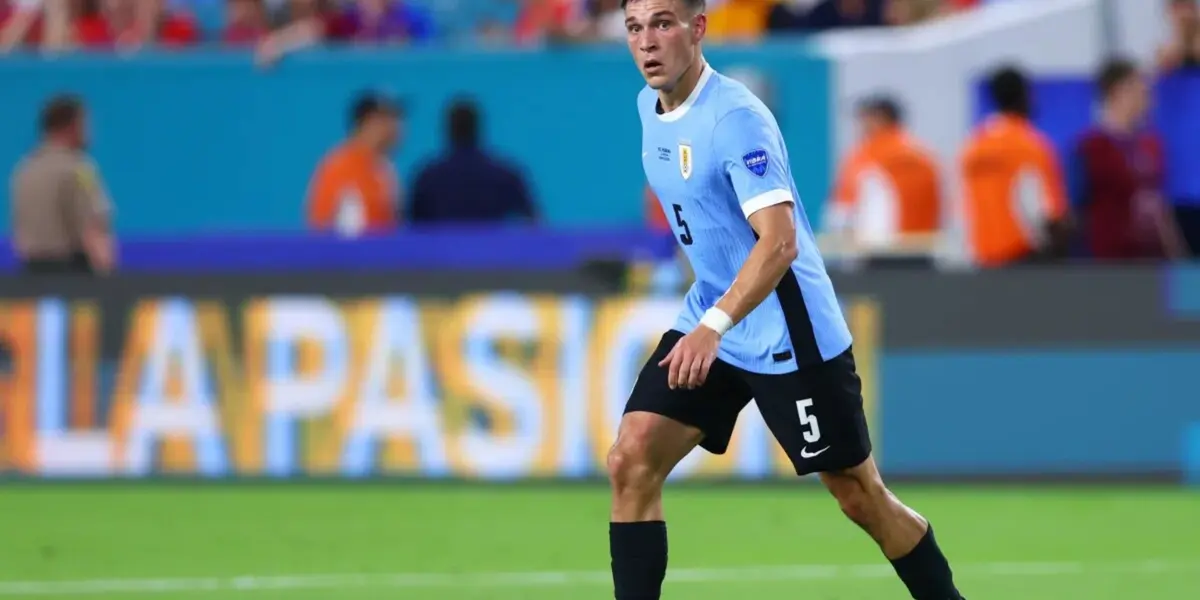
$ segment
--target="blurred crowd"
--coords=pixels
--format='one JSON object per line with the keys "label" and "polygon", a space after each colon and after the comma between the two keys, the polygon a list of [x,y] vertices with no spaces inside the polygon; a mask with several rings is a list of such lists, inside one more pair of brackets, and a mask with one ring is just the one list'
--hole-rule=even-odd
{"label": "blurred crowd", "polygon": [[[183,48],[207,43],[257,49],[262,60],[271,61],[291,50],[318,44],[405,44],[468,38],[498,43],[526,45],[548,42],[570,43],[624,39],[622,0],[0,0],[0,52],[21,48],[111,50],[134,50],[146,47]],[[709,38],[718,41],[746,41],[777,33],[808,33],[842,28],[905,25],[970,8],[987,0],[711,0]]]}
{"label": "blurred crowd", "polygon": [[[1066,148],[1056,147],[1034,122],[1038,100],[1025,73],[1011,65],[992,72],[986,89],[995,112],[973,132],[957,160],[944,165],[907,131],[902,103],[886,96],[864,99],[858,107],[860,142],[842,166],[828,206],[827,237],[869,255],[903,256],[926,252],[945,239],[947,223],[960,222],[962,241],[976,264],[995,267],[1073,257],[1107,261],[1182,259],[1200,255],[1200,198],[1172,196],[1167,190],[1167,164],[1187,164],[1171,154],[1151,119],[1153,80],[1176,72],[1200,72],[1200,7],[1195,0],[1167,0],[1168,34],[1159,47],[1156,63],[1148,68],[1119,57],[1107,60],[1093,77],[1096,99],[1094,123]],[[956,190],[958,202],[946,202],[944,189]],[[1185,125],[1172,121],[1156,125],[1167,128]]]}
{"label": "blurred crowd", "polygon": [[[1164,0],[1169,20],[1153,66],[1112,58],[1094,75],[1096,110],[1091,127],[1066,147],[1053,143],[1035,120],[1038,102],[1031,77],[1015,66],[998,68],[989,75],[986,90],[993,113],[970,133],[959,156],[934,156],[907,126],[904,102],[884,91],[857,104],[859,140],[840,165],[821,220],[823,246],[854,261],[917,257],[926,262],[944,246],[955,246],[975,264],[989,268],[1082,256],[1102,260],[1164,260],[1200,255],[1200,191],[1182,195],[1168,190],[1167,164],[1181,164],[1159,137],[1182,123],[1151,123],[1153,83],[1165,74],[1200,69],[1200,8],[1195,0]],[[391,233],[404,224],[540,222],[538,205],[520,163],[492,153],[482,135],[482,108],[465,96],[452,102],[445,113],[443,149],[405,178],[393,161],[405,138],[405,107],[394,98],[369,92],[351,103],[347,138],[335,141],[310,177],[304,216],[310,230],[349,236]],[[329,42],[383,44],[435,40],[445,29],[433,0],[0,0],[0,46],[130,51],[153,46],[175,48],[214,43],[254,50],[266,64],[297,48]],[[66,97],[50,102],[42,115],[43,147],[17,170],[14,202],[30,206],[28,215],[16,209],[16,240],[21,256],[54,255],[46,269],[60,269],[63,247],[34,248],[35,243],[62,238],[25,222],[56,224],[62,215],[40,199],[72,181],[80,218],[106,231],[110,203],[95,167],[79,151],[86,148],[86,112],[82,98]],[[841,28],[895,26],[967,10],[987,0],[712,0],[709,34],[722,39],[752,39],[770,31],[826,31]],[[502,26],[486,25],[487,36],[514,41],[615,39],[624,35],[620,0],[514,0],[518,12]],[[649,188],[644,191],[650,227],[668,232],[672,225]],[[109,241],[96,243],[72,264],[107,264]]]}

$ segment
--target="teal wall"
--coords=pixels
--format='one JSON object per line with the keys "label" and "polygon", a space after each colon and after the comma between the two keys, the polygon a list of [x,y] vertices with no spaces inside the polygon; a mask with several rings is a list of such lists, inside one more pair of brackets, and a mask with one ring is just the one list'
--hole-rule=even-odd
{"label": "teal wall", "polygon": [[[411,118],[408,140],[395,156],[403,176],[410,179],[419,163],[437,151],[442,140],[442,106],[460,91],[475,95],[485,110],[487,140],[494,149],[525,166],[539,203],[550,222],[564,226],[616,225],[640,222],[642,185],[635,97],[642,83],[623,47],[531,53],[460,50],[412,51],[317,51],[294,56],[270,71],[257,70],[248,55],[215,51],[120,58],[72,56],[50,60],[27,57],[0,58],[0,169],[7,173],[36,140],[35,119],[40,102],[56,91],[81,93],[93,109],[94,152],[117,205],[118,230],[127,234],[173,234],[221,231],[295,230],[302,227],[302,204],[310,172],[323,153],[345,134],[347,103],[362,88],[378,88],[407,99]],[[831,137],[829,66],[795,43],[743,49],[710,50],[709,59],[718,70],[750,65],[772,79],[778,101],[777,113],[789,145],[800,190],[811,210],[828,188]],[[8,230],[8,209],[0,212],[0,229]],[[6,185],[0,201],[8,205]]]}

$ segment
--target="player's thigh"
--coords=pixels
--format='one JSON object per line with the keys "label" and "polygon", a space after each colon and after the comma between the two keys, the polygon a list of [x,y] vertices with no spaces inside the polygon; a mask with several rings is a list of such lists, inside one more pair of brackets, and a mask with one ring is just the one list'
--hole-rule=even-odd
{"label": "player's thigh", "polygon": [[764,420],[800,475],[816,472],[840,472],[858,467],[869,459],[872,448],[863,405],[861,382],[856,372],[852,351],[848,351],[822,364],[808,367],[787,375],[769,375],[747,374]]}
{"label": "player's thigh", "polygon": [[[626,405],[622,428],[631,431],[632,425],[626,426],[630,419],[655,421],[645,417],[633,417],[641,412],[660,416],[683,425],[700,436],[692,445],[698,444],[709,452],[722,455],[727,449],[739,413],[751,399],[751,390],[735,368],[719,360],[714,363],[704,384],[694,389],[672,389],[668,384],[668,369],[658,364],[684,335],[677,331],[668,331],[662,338],[658,346],[644,365]],[[639,431],[638,435],[649,435],[653,434]]]}

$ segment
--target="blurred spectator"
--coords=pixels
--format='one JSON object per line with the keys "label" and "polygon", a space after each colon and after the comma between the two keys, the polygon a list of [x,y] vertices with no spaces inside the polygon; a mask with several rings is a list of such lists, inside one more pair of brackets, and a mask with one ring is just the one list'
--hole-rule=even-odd
{"label": "blurred spectator", "polygon": [[1157,60],[1159,70],[1168,71],[1183,68],[1200,68],[1200,18],[1197,0],[1165,0],[1168,5],[1168,13],[1171,29],[1171,36],[1164,46],[1159,49]]}
{"label": "blurred spectator", "polygon": [[1072,195],[1090,256],[1105,260],[1160,259],[1166,257],[1178,258],[1185,255],[1185,247],[1177,225],[1163,197],[1164,169],[1163,146],[1158,136],[1144,128],[1150,101],[1149,86],[1134,64],[1126,60],[1113,60],[1104,66],[1096,81],[1102,102],[1099,122],[1077,142],[1072,163]]}
{"label": "blurred spectator", "polygon": [[7,3],[0,2],[0,52],[7,52],[17,47],[27,44],[37,44],[40,36],[41,6],[41,0],[13,0]]}
{"label": "blurred spectator", "polygon": [[402,111],[394,101],[377,94],[363,94],[354,102],[351,112],[352,131],[349,139],[326,155],[313,176],[308,203],[308,224],[313,231],[334,232],[347,237],[388,232],[394,230],[401,200],[399,178],[390,156],[400,140]]}
{"label": "blurred spectator", "polygon": [[41,46],[46,49],[77,47],[88,49],[132,49],[150,44],[168,47],[183,47],[199,42],[199,28],[186,14],[166,9],[164,0],[20,0],[16,8],[0,36],[0,50],[5,50],[22,43]]}
{"label": "blurred spectator", "polygon": [[707,39],[718,41],[750,41],[760,39],[766,32],[768,18],[777,1],[773,0],[726,0],[709,11]]}
{"label": "blurred spectator", "polygon": [[939,0],[884,0],[883,9],[883,19],[885,24],[891,26],[906,26],[921,22],[936,16],[940,13],[943,6]]}
{"label": "blurred spectator", "polygon": [[571,37],[573,25],[578,22],[577,5],[569,0],[524,0],[513,29],[513,40],[520,45],[531,45],[543,42],[567,39]]}
{"label": "blurred spectator", "polygon": [[72,96],[62,96],[49,100],[40,114],[41,144],[18,165],[13,175],[11,195],[12,201],[15,253],[23,260],[25,272],[50,274],[108,272],[113,268],[115,260],[114,244],[110,229],[111,205],[95,165],[85,152],[89,142],[86,112],[81,100]]}
{"label": "blurred spectator", "polygon": [[884,24],[882,6],[879,0],[824,0],[814,6],[805,0],[792,0],[778,4],[771,12],[768,21],[769,30],[780,32],[804,32],[815,33],[837,29],[880,26]]}
{"label": "blurred spectator", "polygon": [[451,104],[447,114],[447,131],[449,146],[443,155],[421,169],[416,179],[409,208],[409,220],[416,224],[445,223],[473,223],[535,220],[537,215],[524,178],[516,169],[481,148],[479,111],[473,102],[463,100]]}
{"label": "blurred spectator", "polygon": [[276,29],[260,43],[257,53],[258,63],[269,66],[288,53],[308,47],[324,41],[347,38],[349,28],[342,14],[338,12],[332,0],[285,0],[275,12]]}
{"label": "blurred spectator", "polygon": [[861,141],[842,168],[826,222],[831,241],[856,252],[890,255],[914,253],[928,255],[932,253],[941,226],[942,204],[938,167],[934,157],[904,130],[902,109],[894,99],[886,97],[868,98],[861,103],[858,112]]}
{"label": "blurred spectator", "polygon": [[422,10],[398,0],[354,0],[346,10],[345,16],[348,38],[355,42],[378,43],[401,43],[427,41],[433,36],[433,25],[429,15]]}
{"label": "blurred spectator", "polygon": [[624,11],[621,7],[621,0],[587,0],[588,17],[580,36],[586,39],[598,41],[618,41],[625,40],[627,36]]}
{"label": "blurred spectator", "polygon": [[976,262],[983,267],[998,267],[1064,256],[1068,246],[1067,193],[1059,161],[1049,140],[1030,122],[1032,103],[1029,81],[1022,72],[1008,66],[997,71],[989,78],[988,89],[999,114],[993,115],[971,135],[961,160],[962,176],[965,188],[963,212],[968,238]]}
{"label": "blurred spectator", "polygon": [[97,0],[14,0],[3,20],[3,27],[0,27],[0,52],[9,51],[19,46],[36,47],[46,50],[63,50],[76,45],[81,35],[80,27],[85,14],[100,12]]}
{"label": "blurred spectator", "polygon": [[164,0],[85,0],[75,26],[76,41],[79,46],[95,49],[120,48],[131,49],[150,44],[172,47],[183,47],[199,42],[199,33],[197,27],[189,18],[177,12],[165,10]]}
{"label": "blurred spectator", "polygon": [[270,21],[268,11],[264,0],[227,0],[227,18],[222,37],[224,43],[235,46],[246,46],[258,44],[270,31]]}
{"label": "blurred spectator", "polygon": [[782,33],[803,31],[804,27],[804,20],[813,7],[824,0],[777,0],[768,13],[766,26],[769,32]]}
{"label": "blurred spectator", "polygon": [[987,0],[943,0],[941,10],[944,12],[957,12],[970,9],[977,7]]}

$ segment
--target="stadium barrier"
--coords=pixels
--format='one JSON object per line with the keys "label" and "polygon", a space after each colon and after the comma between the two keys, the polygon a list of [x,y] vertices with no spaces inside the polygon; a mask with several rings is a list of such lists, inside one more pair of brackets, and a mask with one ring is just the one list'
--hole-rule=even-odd
{"label": "stadium barrier", "polygon": [[[482,108],[485,145],[523,169],[545,222],[557,226],[641,225],[644,221],[642,166],[636,96],[645,85],[622,44],[548,52],[492,49],[311,50],[290,56],[267,72],[255,66],[252,53],[213,49],[116,57],[71,55],[48,61],[39,56],[0,56],[0,132],[0,167],[6,174],[36,142],[38,108],[51,94],[72,91],[86,99],[95,134],[91,149],[119,210],[114,225],[127,235],[193,235],[218,231],[304,231],[303,205],[312,172],[324,154],[346,137],[351,99],[367,88],[401,97],[408,114],[404,140],[394,157],[403,179],[411,181],[419,167],[445,147],[444,109],[458,95],[471,95]],[[801,196],[815,215],[830,184],[829,61],[810,52],[802,42],[788,41],[749,47],[714,48],[706,54],[716,68],[768,80]],[[0,210],[0,230],[8,230],[9,212]],[[7,186],[1,186],[0,205],[6,204]]]}
{"label": "stadium barrier", "polygon": [[[678,298],[576,294],[535,274],[515,273],[494,281],[458,279],[457,289],[434,273],[397,275],[329,275],[125,277],[89,282],[36,282],[7,278],[0,287],[0,473],[20,477],[392,477],[490,479],[598,477],[626,397],[644,357],[678,310]],[[896,271],[840,276],[837,282],[852,326],[879,458],[889,476],[922,478],[1179,477],[1197,468],[1195,424],[1200,422],[1194,376],[1200,357],[1200,270],[1126,269],[1049,269],[955,276]],[[694,454],[675,475],[679,478],[758,479],[786,476],[789,468],[751,406],[747,409],[727,456]]]}

